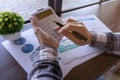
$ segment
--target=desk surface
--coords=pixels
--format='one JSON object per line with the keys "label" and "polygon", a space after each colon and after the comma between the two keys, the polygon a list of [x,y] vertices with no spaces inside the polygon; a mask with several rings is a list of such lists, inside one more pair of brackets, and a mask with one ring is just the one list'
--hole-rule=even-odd
{"label": "desk surface", "polygon": [[[78,66],[77,66],[73,69],[72,70],[64,79],[65,80],[94,80],[99,76],[109,69],[115,64],[119,61],[119,56],[112,55],[106,54],[104,51],[104,53]],[[120,6],[120,1],[115,1],[111,2],[105,3],[101,5],[97,5],[86,8],[79,10],[68,13],[63,14],[63,18],[65,16],[71,16],[72,13],[73,17],[75,15],[82,15],[95,14],[108,26],[112,24],[113,24],[120,19],[120,10],[119,12]],[[0,79],[3,80],[25,80],[27,79],[27,75],[26,73],[20,66],[13,58],[0,43]],[[30,24],[26,24],[25,27],[29,27],[31,26]],[[0,36],[0,40],[2,41],[3,40]]]}

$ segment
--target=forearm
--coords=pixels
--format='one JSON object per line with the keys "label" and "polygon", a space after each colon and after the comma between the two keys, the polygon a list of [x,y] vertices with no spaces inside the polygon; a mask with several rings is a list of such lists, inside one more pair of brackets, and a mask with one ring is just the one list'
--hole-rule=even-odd
{"label": "forearm", "polygon": [[59,64],[57,60],[57,57],[56,52],[53,48],[49,47],[42,47],[44,46],[40,47],[37,49],[36,50],[34,54],[34,58],[33,69],[30,74],[29,76],[29,80],[33,80],[37,79],[44,80],[61,80],[62,78],[62,74],[60,69]]}
{"label": "forearm", "polygon": [[118,33],[100,33],[92,32],[92,37],[91,46],[103,49],[109,53],[114,53],[112,54],[120,55],[120,34]]}

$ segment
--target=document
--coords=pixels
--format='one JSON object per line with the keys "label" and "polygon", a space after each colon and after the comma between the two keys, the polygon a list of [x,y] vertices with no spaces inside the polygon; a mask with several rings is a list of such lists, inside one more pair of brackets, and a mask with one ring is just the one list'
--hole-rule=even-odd
{"label": "document", "polygon": [[[81,64],[94,57],[102,53],[103,51],[103,50],[96,48],[91,47],[88,45],[82,46],[78,46],[73,43],[73,42],[66,38],[63,38],[63,41],[61,41],[59,49],[60,53],[59,54],[59,61],[63,74],[64,77],[68,74],[70,70],[76,66]],[[111,30],[94,15],[91,15],[87,16],[74,18],[78,21],[81,22],[83,22],[85,26],[86,26],[89,31],[104,32],[111,32]]]}
{"label": "document", "polygon": [[[70,70],[76,66],[81,64],[86,61],[102,53],[104,51],[96,48],[91,47],[88,45],[82,46],[78,46],[76,45],[71,41],[65,37],[63,37],[62,41],[61,39],[60,45],[58,49],[59,61],[63,74],[63,76],[66,76],[69,72]],[[28,30],[27,30],[23,32],[22,31],[21,38],[19,40],[13,41],[7,41],[7,40],[2,42],[2,44],[19,64],[21,65],[24,70],[28,73],[31,71],[32,67],[33,56],[32,56],[34,51],[39,45],[39,44],[35,35],[32,28]],[[111,32],[109,28],[108,28],[94,15],[91,15],[87,16],[74,18],[78,21],[81,22],[83,22],[88,29],[89,31],[106,32]]]}

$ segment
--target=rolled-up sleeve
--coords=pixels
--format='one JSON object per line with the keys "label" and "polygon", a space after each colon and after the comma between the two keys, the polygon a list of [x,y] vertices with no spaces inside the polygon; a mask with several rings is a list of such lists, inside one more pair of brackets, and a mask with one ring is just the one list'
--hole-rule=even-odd
{"label": "rolled-up sleeve", "polygon": [[58,58],[57,53],[58,55],[57,50],[57,49],[47,46],[43,45],[43,46],[38,47],[33,54],[34,54],[33,57],[34,55],[33,65],[33,69],[32,69],[30,74],[28,76],[28,80],[62,80],[62,74],[61,70],[59,66],[58,60],[57,60]]}
{"label": "rolled-up sleeve", "polygon": [[91,32],[92,36],[92,40],[90,45],[93,47],[95,47],[103,49],[109,53],[112,54],[120,55],[120,33],[114,33],[110,32],[106,33],[101,33]]}

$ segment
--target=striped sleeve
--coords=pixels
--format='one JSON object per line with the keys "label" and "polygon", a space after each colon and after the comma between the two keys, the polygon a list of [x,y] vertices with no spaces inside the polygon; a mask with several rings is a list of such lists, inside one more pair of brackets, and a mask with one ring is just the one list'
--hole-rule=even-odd
{"label": "striped sleeve", "polygon": [[57,57],[58,58],[57,54],[58,56],[57,49],[54,48],[49,46],[43,45],[41,46],[40,46],[37,48],[33,54],[34,59],[33,60],[33,68],[29,74],[28,75],[28,80],[62,80],[62,74],[58,61]]}
{"label": "striped sleeve", "polygon": [[91,32],[92,36],[92,40],[90,45],[93,47],[95,47],[103,49],[109,53],[112,54],[120,55],[120,33],[110,33],[112,32],[105,33],[101,33]]}

